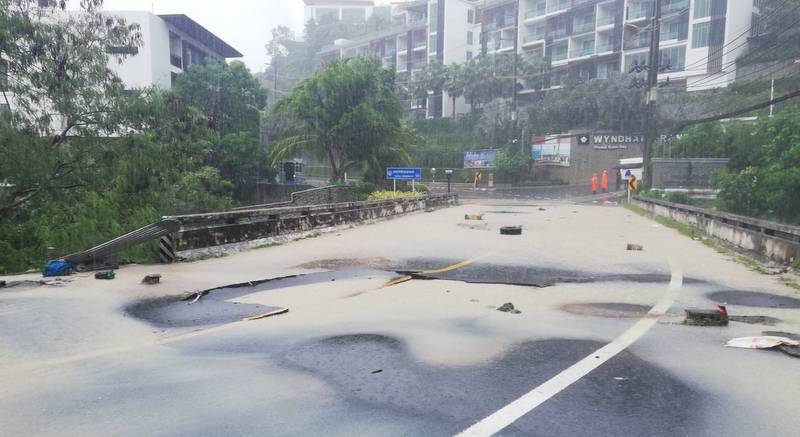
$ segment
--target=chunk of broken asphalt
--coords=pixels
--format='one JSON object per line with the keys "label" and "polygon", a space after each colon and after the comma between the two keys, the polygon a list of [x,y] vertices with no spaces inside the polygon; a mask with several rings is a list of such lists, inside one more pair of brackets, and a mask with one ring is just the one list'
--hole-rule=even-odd
{"label": "chunk of broken asphalt", "polygon": [[643,246],[638,244],[628,244],[627,246],[627,250],[630,251],[643,251]]}
{"label": "chunk of broken asphalt", "polygon": [[497,309],[498,311],[505,312],[513,314],[519,314],[522,312],[514,308],[514,304],[509,302],[502,305],[498,308]]}

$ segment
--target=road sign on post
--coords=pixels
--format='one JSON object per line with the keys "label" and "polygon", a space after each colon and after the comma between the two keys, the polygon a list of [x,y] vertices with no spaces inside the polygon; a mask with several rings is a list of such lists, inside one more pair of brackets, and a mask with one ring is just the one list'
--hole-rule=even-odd
{"label": "road sign on post", "polygon": [[415,186],[413,184],[418,180],[422,180],[422,168],[386,168],[386,180],[393,180],[393,189],[396,193],[396,185],[397,180],[412,180],[412,190],[416,191],[415,190]]}

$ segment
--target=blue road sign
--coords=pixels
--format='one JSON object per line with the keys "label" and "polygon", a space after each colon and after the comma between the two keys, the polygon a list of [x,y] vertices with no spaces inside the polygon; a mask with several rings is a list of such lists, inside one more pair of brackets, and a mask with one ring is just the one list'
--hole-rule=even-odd
{"label": "blue road sign", "polygon": [[386,168],[386,179],[391,180],[422,180],[422,168]]}

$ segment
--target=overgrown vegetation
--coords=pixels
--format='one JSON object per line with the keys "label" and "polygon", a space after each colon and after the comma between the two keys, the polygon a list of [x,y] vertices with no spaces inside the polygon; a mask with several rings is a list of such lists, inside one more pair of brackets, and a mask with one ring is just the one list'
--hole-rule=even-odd
{"label": "overgrown vegetation", "polygon": [[[8,60],[9,88],[14,97],[13,111],[0,117],[0,229],[0,274],[41,267],[50,245],[60,254],[81,250],[157,220],[162,215],[220,210],[248,199],[254,180],[270,176],[269,164],[258,140],[259,110],[264,107],[265,92],[242,63],[197,65],[179,76],[172,93],[154,89],[124,90],[121,82],[108,67],[107,46],[129,47],[134,54],[141,43],[137,26],[100,13],[101,0],[81,1],[82,10],[63,20],[53,20],[49,16],[65,6],[62,2],[50,2],[46,13],[40,15],[37,0],[0,0],[0,57]],[[122,256],[122,260],[152,260],[153,246],[137,247]]]}

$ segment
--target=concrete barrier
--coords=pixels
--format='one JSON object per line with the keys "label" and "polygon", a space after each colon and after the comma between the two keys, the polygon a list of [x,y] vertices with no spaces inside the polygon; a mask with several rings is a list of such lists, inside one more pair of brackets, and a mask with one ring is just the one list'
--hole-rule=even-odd
{"label": "concrete barrier", "polygon": [[[174,243],[176,251],[184,258],[197,256],[197,250],[228,246],[246,242],[258,242],[267,243],[270,238],[295,234],[300,236],[311,231],[343,225],[373,221],[413,212],[448,207],[457,203],[457,195],[430,195],[416,198],[380,201],[351,202],[310,206],[300,206],[261,208],[169,217],[180,222],[180,230],[174,234]],[[195,253],[191,256],[186,256],[181,252]]]}
{"label": "concrete barrier", "polygon": [[772,260],[784,263],[791,263],[800,258],[800,227],[788,225],[684,205],[658,200],[635,197],[632,202],[636,205],[653,214],[669,218],[694,227],[702,231],[707,235],[739,248],[764,256]]}

